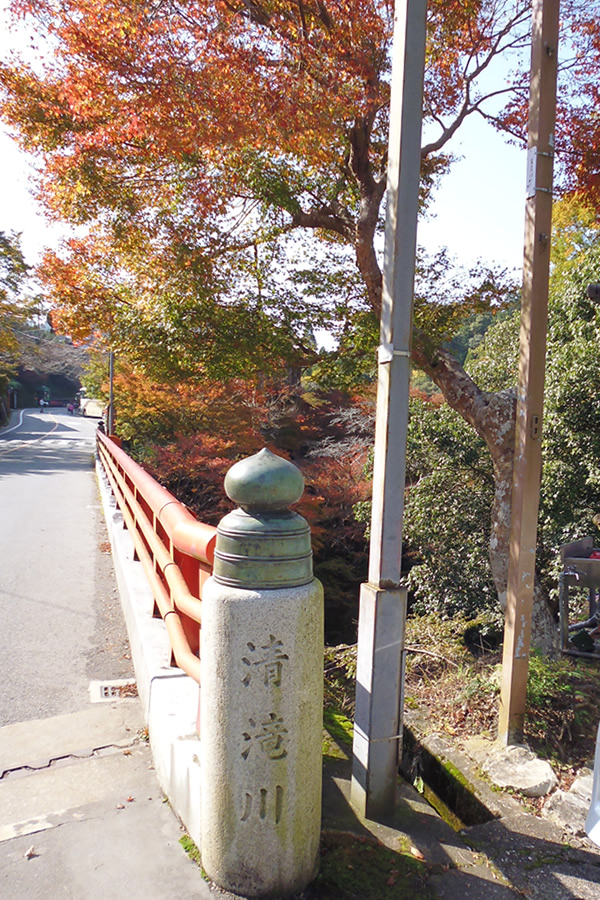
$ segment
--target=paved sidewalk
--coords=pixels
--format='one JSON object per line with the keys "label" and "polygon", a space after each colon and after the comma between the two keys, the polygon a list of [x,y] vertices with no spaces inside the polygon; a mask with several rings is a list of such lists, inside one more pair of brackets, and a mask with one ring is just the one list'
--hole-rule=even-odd
{"label": "paved sidewalk", "polygon": [[139,702],[134,699],[91,704],[88,711],[6,726],[0,730],[0,897],[12,900],[55,900],[99,900],[127,898],[131,900],[189,900],[212,896],[197,865],[190,860],[179,843],[183,831],[158,786],[145,733]]}
{"label": "paved sidewalk", "polygon": [[[34,411],[16,410],[0,433],[4,458],[12,463],[11,476],[21,468],[28,486],[43,477],[52,482],[56,471],[81,508],[77,526],[70,526],[71,539],[66,537],[66,514],[59,496],[42,534],[46,561],[29,591],[22,590],[20,575],[30,573],[19,565],[17,528],[6,535],[2,589],[8,611],[7,620],[22,630],[4,634],[0,720],[8,723],[0,728],[0,898],[8,900],[73,900],[203,898],[210,893],[198,866],[189,859],[178,841],[184,832],[160,789],[147,736],[143,707],[138,698],[93,702],[88,686],[98,678],[104,684],[133,675],[120,603],[93,471],[93,422],[73,421],[64,409],[43,415],[50,432],[41,431],[38,441],[29,421],[22,430],[18,423]],[[35,634],[29,616],[31,607],[44,624]],[[29,714],[20,715],[13,697],[21,699]],[[78,622],[86,624],[82,641],[76,643]],[[75,448],[55,447],[57,437]],[[47,482],[38,492],[47,499]],[[21,517],[31,515],[26,503]]]}

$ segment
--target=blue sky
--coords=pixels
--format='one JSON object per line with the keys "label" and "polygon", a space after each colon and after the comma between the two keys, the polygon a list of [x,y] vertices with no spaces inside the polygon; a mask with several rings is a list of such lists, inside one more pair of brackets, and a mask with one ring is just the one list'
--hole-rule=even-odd
{"label": "blue sky", "polygon": [[49,224],[40,211],[31,193],[29,178],[32,170],[27,158],[17,147],[4,131],[0,131],[0,163],[2,175],[2,203],[0,207],[0,230],[7,232],[22,232],[22,247],[26,260],[31,263],[35,262],[46,245],[56,246],[64,229],[57,225]]}
{"label": "blue sky", "polygon": [[506,140],[476,115],[463,124],[452,147],[453,154],[463,157],[454,164],[450,173],[444,177],[435,195],[432,212],[419,226],[418,241],[430,251],[445,245],[465,266],[480,258],[487,262],[518,268],[522,266],[524,229],[526,150],[509,145]]}

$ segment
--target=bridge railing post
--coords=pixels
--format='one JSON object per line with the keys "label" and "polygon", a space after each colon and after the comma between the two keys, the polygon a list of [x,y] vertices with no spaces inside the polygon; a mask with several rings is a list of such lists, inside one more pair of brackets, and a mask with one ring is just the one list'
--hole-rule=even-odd
{"label": "bridge railing post", "polygon": [[315,878],[318,868],[321,808],[323,667],[323,597],[321,584],[313,578],[309,526],[303,518],[287,508],[303,494],[303,478],[296,467],[265,449],[233,466],[225,477],[225,492],[240,507],[225,517],[218,526],[213,576],[205,583],[202,600],[200,729],[202,748],[202,864],[209,877],[223,889],[254,897],[283,896],[301,891]]}

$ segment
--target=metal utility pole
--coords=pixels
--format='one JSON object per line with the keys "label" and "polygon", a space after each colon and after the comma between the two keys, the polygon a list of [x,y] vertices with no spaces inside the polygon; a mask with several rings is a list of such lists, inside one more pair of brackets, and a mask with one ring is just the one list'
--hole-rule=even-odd
{"label": "metal utility pole", "polygon": [[535,569],[535,558],[541,465],[541,441],[545,364],[551,225],[559,11],[559,0],[534,0],[532,16],[532,45],[524,258],[520,343],[520,362],[516,422],[507,601],[498,740],[505,745],[522,741],[525,710]]}
{"label": "metal utility pole", "polygon": [[426,0],[398,0],[396,8],[391,99],[383,292],[378,370],[378,382],[369,573],[369,582],[361,586],[358,640],[357,685],[351,800],[360,815],[379,819],[394,810],[397,779],[398,753],[401,742],[401,701],[403,674],[406,591],[400,585],[410,358],[420,163],[420,154],[426,25]]}
{"label": "metal utility pole", "polygon": [[109,353],[109,401],[107,415],[107,434],[112,436],[114,429],[114,353],[112,348]]}

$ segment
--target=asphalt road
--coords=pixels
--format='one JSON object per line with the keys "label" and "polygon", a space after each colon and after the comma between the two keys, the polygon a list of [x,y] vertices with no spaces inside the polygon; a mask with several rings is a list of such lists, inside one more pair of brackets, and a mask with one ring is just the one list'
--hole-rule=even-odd
{"label": "asphalt road", "polygon": [[68,415],[66,408],[40,411],[24,410],[7,430],[0,431],[0,726],[73,712],[89,707],[89,680],[134,677],[94,471],[94,451],[97,420]]}

